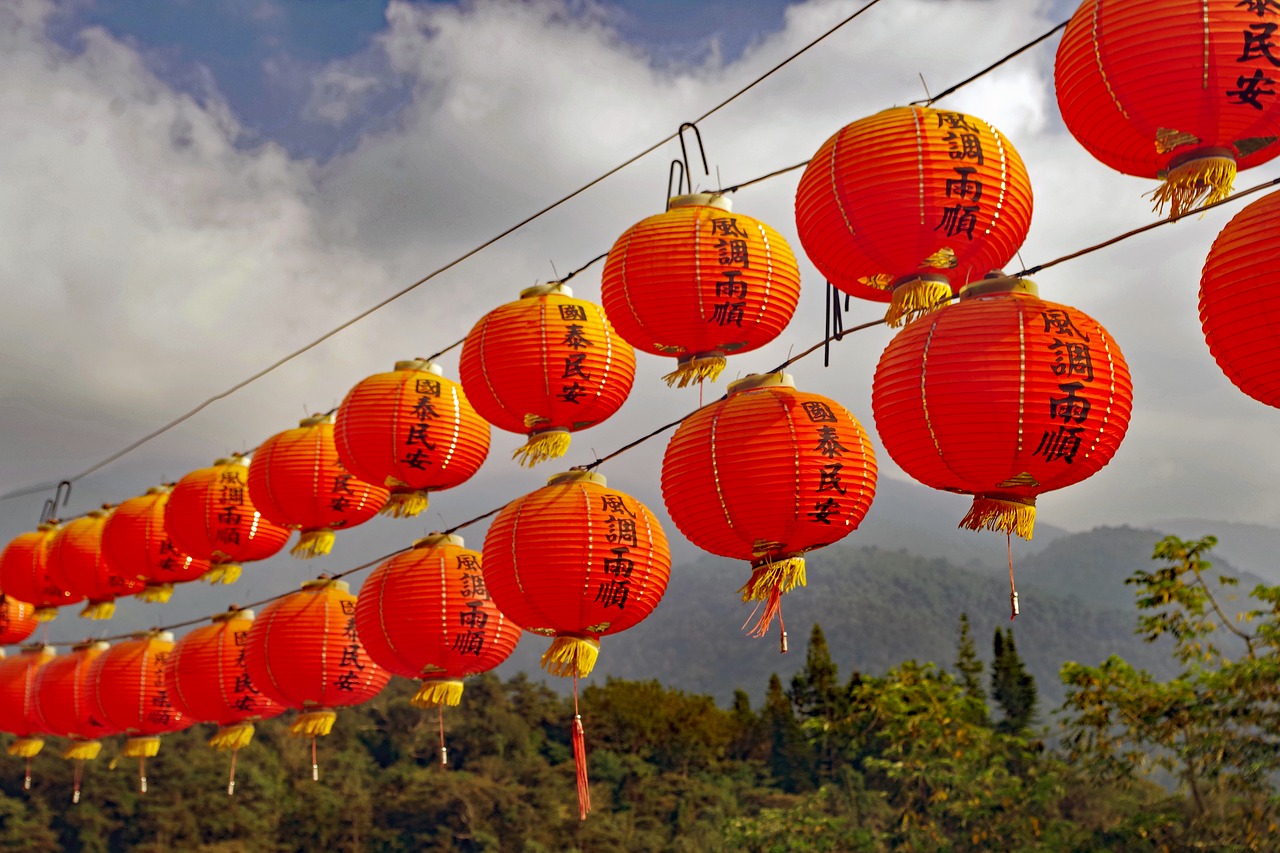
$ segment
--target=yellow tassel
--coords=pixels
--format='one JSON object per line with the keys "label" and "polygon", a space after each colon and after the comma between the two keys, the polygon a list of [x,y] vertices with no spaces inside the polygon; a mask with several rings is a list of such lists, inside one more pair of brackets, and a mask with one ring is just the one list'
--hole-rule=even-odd
{"label": "yellow tassel", "polygon": [[97,758],[101,750],[101,743],[98,741],[73,741],[69,747],[62,754],[62,758],[70,760],[93,760]]}
{"label": "yellow tassel", "polygon": [[806,585],[805,560],[803,556],[796,556],[772,562],[766,562],[754,567],[751,577],[739,591],[743,602],[766,601],[775,589],[780,594],[789,592],[796,587]]}
{"label": "yellow tassel", "polygon": [[564,429],[554,429],[532,433],[525,444],[512,453],[512,458],[518,460],[523,467],[532,467],[540,462],[564,456],[569,448],[571,437],[568,431]]}
{"label": "yellow tassel", "polygon": [[412,705],[423,708],[430,708],[443,705],[454,706],[459,705],[464,686],[462,680],[425,680],[416,694],[411,700]]}
{"label": "yellow tassel", "polygon": [[89,602],[80,613],[80,617],[95,620],[105,620],[110,619],[114,616],[115,608],[115,604],[114,600],[99,602]]}
{"label": "yellow tassel", "polygon": [[958,527],[974,530],[984,529],[1014,534],[1028,540],[1032,539],[1036,512],[1033,498],[1024,500],[1011,498],[1002,498],[978,495],[974,499],[970,509]]}
{"label": "yellow tassel", "polygon": [[934,279],[918,278],[894,287],[885,319],[887,325],[897,328],[948,304],[953,294],[949,283]]}
{"label": "yellow tassel", "polygon": [[161,742],[159,737],[136,737],[127,739],[120,754],[125,757],[153,757],[158,754]]}
{"label": "yellow tassel", "polygon": [[33,616],[37,622],[46,623],[52,621],[57,617],[58,611],[56,607],[40,607],[35,609]]}
{"label": "yellow tassel", "polygon": [[221,728],[208,742],[209,747],[218,750],[237,750],[250,745],[255,732],[255,727],[250,723],[240,723]]}
{"label": "yellow tassel", "polygon": [[30,758],[40,753],[43,747],[44,742],[41,738],[20,738],[13,741],[7,748],[8,754],[12,756]]}
{"label": "yellow tassel", "polygon": [[400,518],[417,516],[428,508],[428,492],[420,490],[412,490],[408,491],[392,491],[385,504],[380,510],[380,514]]}
{"label": "yellow tassel", "polygon": [[299,540],[292,548],[290,552],[294,557],[301,559],[309,559],[330,553],[336,537],[333,530],[326,528],[321,528],[310,530],[302,531]]}
{"label": "yellow tassel", "polygon": [[716,381],[727,365],[727,360],[723,355],[713,354],[711,355],[701,355],[685,360],[680,360],[677,369],[662,377],[669,387],[675,387],[684,388],[707,380],[712,382]]}
{"label": "yellow tassel", "polygon": [[155,584],[148,584],[143,591],[135,594],[135,598],[141,601],[151,603],[165,603],[169,601],[173,593],[174,587],[173,583],[159,583]]}
{"label": "yellow tassel", "polygon": [[1225,199],[1229,196],[1236,175],[1237,167],[1234,158],[1228,154],[1196,157],[1169,169],[1162,184],[1150,194],[1154,202],[1153,211],[1162,212],[1165,205],[1169,204],[1171,217],[1178,217],[1193,209]]}
{"label": "yellow tassel", "polygon": [[565,636],[557,636],[547,651],[541,656],[541,667],[550,674],[563,677],[579,676],[584,677],[590,674],[597,660],[599,649],[599,643],[596,639]]}
{"label": "yellow tassel", "polygon": [[219,563],[214,565],[200,577],[205,583],[227,585],[235,583],[240,577],[242,573],[242,566],[237,563]]}
{"label": "yellow tassel", "polygon": [[296,737],[316,738],[329,735],[336,720],[336,712],[327,710],[301,712],[290,725],[289,730],[290,734]]}

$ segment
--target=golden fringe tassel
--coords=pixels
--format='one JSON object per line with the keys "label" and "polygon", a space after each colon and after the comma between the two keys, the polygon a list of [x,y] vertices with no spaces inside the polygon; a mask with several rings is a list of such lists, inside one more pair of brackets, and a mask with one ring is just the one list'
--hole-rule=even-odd
{"label": "golden fringe tassel", "polygon": [[1026,540],[1032,539],[1036,511],[1033,499],[1025,501],[1007,498],[980,496],[975,496],[972,506],[958,527],[973,530],[989,530],[1015,534]]}
{"label": "golden fringe tassel", "polygon": [[763,637],[774,619],[779,615],[781,595],[806,584],[805,557],[797,555],[776,561],[766,561],[755,566],[749,580],[739,591],[744,602],[764,602],[764,609],[755,625],[748,630],[750,636]]}
{"label": "golden fringe tassel", "polygon": [[415,707],[430,708],[444,705],[459,706],[464,687],[462,680],[449,680],[430,680],[424,681],[417,693],[410,701]]}
{"label": "golden fringe tassel", "polygon": [[897,328],[948,304],[953,294],[949,283],[931,279],[916,279],[898,286],[893,290],[890,303],[885,316],[886,325]]}
{"label": "golden fringe tassel", "polygon": [[58,611],[56,607],[37,607],[34,612],[34,617],[37,622],[44,623],[52,621],[57,617]]}
{"label": "golden fringe tassel", "polygon": [[174,585],[171,583],[159,583],[155,584],[148,584],[142,591],[134,595],[140,601],[151,603],[165,603],[169,601],[174,591]]}
{"label": "golden fringe tassel", "polygon": [[661,377],[669,387],[675,387],[684,388],[707,380],[712,382],[716,381],[727,365],[727,359],[722,355],[702,355],[680,362],[676,370]]}
{"label": "golden fringe tassel", "polygon": [[327,710],[301,712],[296,719],[290,724],[289,729],[290,734],[296,737],[302,737],[315,738],[329,735],[336,720],[336,712]]}
{"label": "golden fringe tassel", "polygon": [[62,758],[70,760],[93,760],[97,758],[101,750],[102,744],[98,741],[75,741],[62,752]]}
{"label": "golden fringe tassel", "polygon": [[20,738],[15,740],[8,746],[7,750],[8,754],[12,756],[30,758],[40,753],[44,745],[43,739],[33,737],[28,738]]}
{"label": "golden fringe tassel", "polygon": [[159,737],[137,737],[127,739],[120,754],[121,756],[134,758],[153,757],[157,755],[160,749],[161,741]]}
{"label": "golden fringe tassel", "polygon": [[207,742],[210,748],[218,750],[237,750],[247,746],[251,743],[256,728],[250,723],[239,723],[220,728],[217,733]]}
{"label": "golden fringe tassel", "polygon": [[299,559],[309,559],[330,554],[336,537],[334,531],[328,528],[319,528],[311,530],[302,531],[299,540],[291,549],[290,554]]}
{"label": "golden fringe tassel", "polygon": [[514,451],[512,457],[525,467],[532,467],[540,462],[564,456],[567,452],[571,441],[571,436],[567,430],[559,429],[554,429],[534,433],[530,435],[526,444]]}
{"label": "golden fringe tassel", "polygon": [[541,656],[541,667],[550,674],[562,677],[569,677],[573,676],[584,677],[590,674],[597,660],[599,649],[599,643],[596,639],[566,636],[557,636],[547,651]]}
{"label": "golden fringe tassel", "polygon": [[421,490],[410,490],[408,491],[392,491],[386,502],[380,510],[380,514],[398,518],[415,517],[427,509],[429,504],[428,492]]}
{"label": "golden fringe tassel", "polygon": [[113,618],[115,611],[115,604],[114,600],[99,602],[91,602],[87,603],[80,613],[80,617],[95,620],[107,620]]}
{"label": "golden fringe tassel", "polygon": [[222,563],[214,565],[201,576],[201,580],[211,584],[229,585],[235,583],[240,577],[242,573],[242,566],[238,563]]}
{"label": "golden fringe tassel", "polygon": [[1170,206],[1170,217],[1178,217],[1193,209],[1225,199],[1229,196],[1237,171],[1235,159],[1226,155],[1197,157],[1170,169],[1161,185],[1150,193],[1154,203],[1153,210],[1161,213],[1166,203]]}

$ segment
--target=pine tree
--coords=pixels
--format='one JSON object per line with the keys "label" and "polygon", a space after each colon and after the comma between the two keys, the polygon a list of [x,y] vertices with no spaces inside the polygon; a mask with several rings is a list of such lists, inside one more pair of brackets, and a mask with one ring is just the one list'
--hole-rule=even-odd
{"label": "pine tree", "polygon": [[957,651],[956,669],[960,674],[960,683],[966,695],[981,704],[982,710],[979,722],[985,722],[987,718],[986,701],[987,695],[982,685],[981,677],[984,665],[977,655],[966,612],[960,615],[960,627]]}
{"label": "pine tree", "polygon": [[993,660],[991,680],[992,697],[1003,711],[1004,715],[997,728],[1004,732],[1018,733],[1025,731],[1034,719],[1038,697],[1038,693],[1034,679],[1026,670],[1024,664],[1017,651],[1012,628],[1003,632],[997,626],[993,641]]}
{"label": "pine tree", "polygon": [[806,728],[810,733],[819,761],[819,776],[828,778],[835,765],[832,736],[838,717],[847,709],[847,691],[843,689],[838,679],[838,669],[832,658],[821,626],[815,623],[812,628],[804,667],[792,678],[790,696],[793,705],[802,721],[812,721]]}
{"label": "pine tree", "polygon": [[811,787],[811,754],[793,710],[792,703],[784,691],[781,681],[776,673],[771,676],[760,717],[764,737],[768,745],[770,773],[783,789],[792,792],[805,790]]}

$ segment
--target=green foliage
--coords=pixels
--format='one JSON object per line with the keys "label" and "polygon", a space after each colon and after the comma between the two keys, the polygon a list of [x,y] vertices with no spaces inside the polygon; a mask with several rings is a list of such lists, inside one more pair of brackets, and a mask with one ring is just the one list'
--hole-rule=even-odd
{"label": "green foliage", "polygon": [[1015,733],[1025,732],[1034,721],[1038,700],[1038,691],[1034,678],[1028,673],[1022,660],[1018,653],[1012,629],[996,628],[993,640],[993,656],[991,680],[991,696],[1004,713],[997,726],[1003,731]]}

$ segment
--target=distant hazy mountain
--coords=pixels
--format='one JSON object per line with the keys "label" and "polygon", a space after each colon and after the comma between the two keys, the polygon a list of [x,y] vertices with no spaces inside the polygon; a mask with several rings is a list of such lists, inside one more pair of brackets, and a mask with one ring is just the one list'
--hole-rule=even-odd
{"label": "distant hazy mountain", "polygon": [[1244,571],[1248,571],[1261,578],[1268,584],[1280,584],[1280,529],[1262,525],[1217,521],[1209,521],[1183,518],[1162,522],[1156,527],[1185,538],[1198,538],[1212,534],[1219,540],[1213,554]]}

